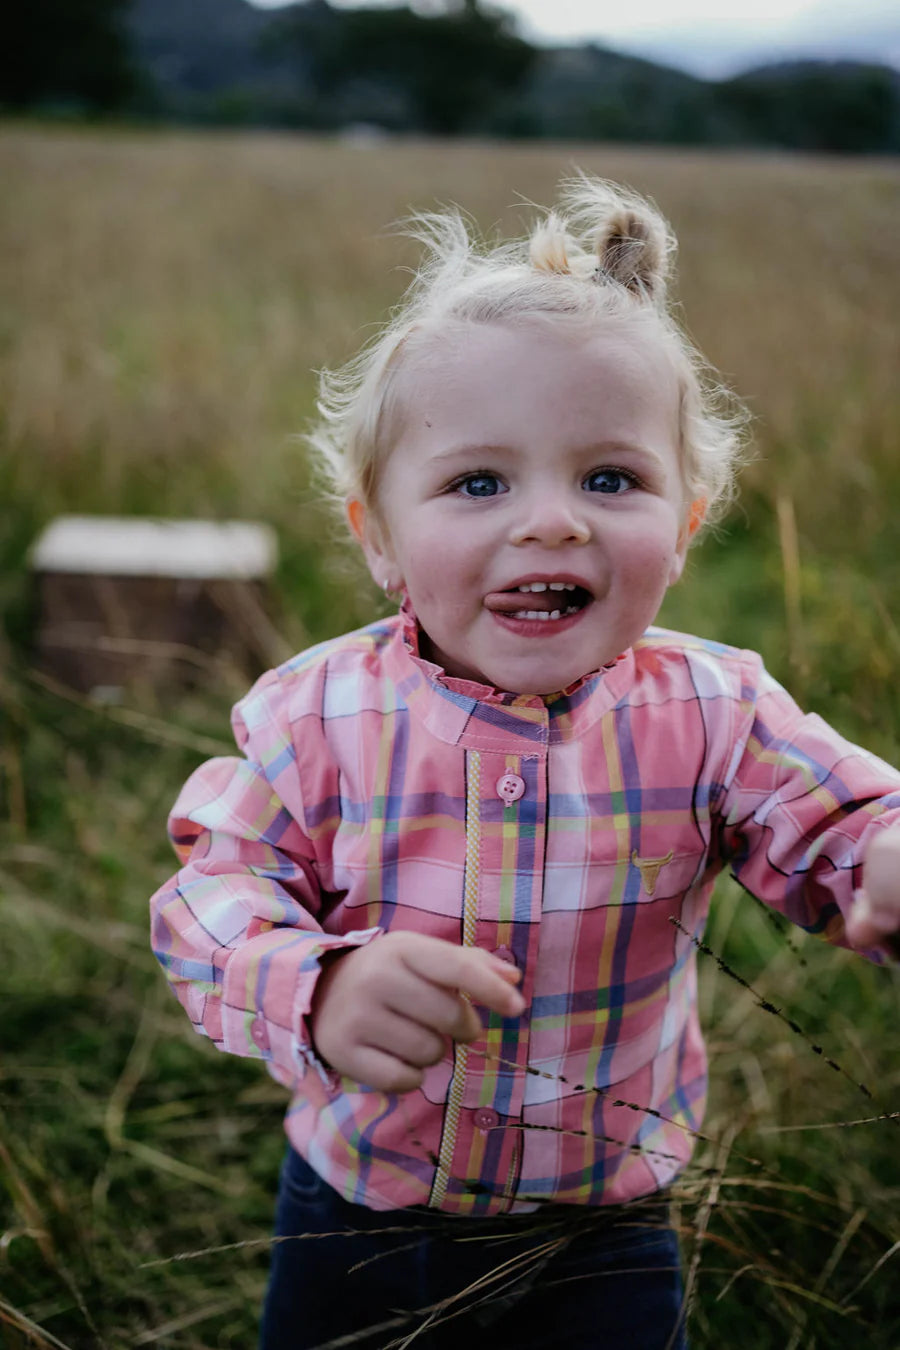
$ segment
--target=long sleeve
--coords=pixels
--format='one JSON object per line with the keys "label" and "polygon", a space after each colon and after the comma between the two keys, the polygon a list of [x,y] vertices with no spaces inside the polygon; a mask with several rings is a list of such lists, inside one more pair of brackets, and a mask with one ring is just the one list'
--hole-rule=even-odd
{"label": "long sleeve", "polygon": [[151,899],[153,947],[171,985],[196,1029],[225,1051],[265,1058],[278,1078],[292,1085],[315,1060],[305,1023],[324,952],[362,944],[377,934],[377,929],[340,934],[325,934],[319,921],[323,906],[313,844],[305,830],[299,784],[291,790],[289,805],[278,788],[297,777],[283,772],[295,762],[290,714],[278,692],[277,676],[267,676],[234,712],[235,737],[246,758],[219,758],[202,765],[186,783],[170,815],[169,834],[183,867]]}
{"label": "long sleeve", "polygon": [[862,882],[862,861],[873,832],[900,825],[900,773],[870,753],[845,740],[815,714],[804,714],[780,685],[764,670],[758,657],[748,653],[738,727],[729,762],[721,779],[716,814],[719,824],[718,851],[743,887],[805,929],[823,934],[831,941],[844,946],[844,919]]}

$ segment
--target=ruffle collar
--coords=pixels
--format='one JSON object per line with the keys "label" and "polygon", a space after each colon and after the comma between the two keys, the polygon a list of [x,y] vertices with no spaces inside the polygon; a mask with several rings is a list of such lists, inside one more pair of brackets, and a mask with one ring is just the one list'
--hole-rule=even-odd
{"label": "ruffle collar", "polygon": [[524,738],[527,742],[552,744],[579,736],[608,708],[613,705],[630,678],[631,652],[624,653],[606,667],[587,673],[569,687],[550,695],[521,695],[473,680],[456,678],[421,654],[421,628],[407,596],[398,615],[400,645],[406,666],[406,676],[402,683],[411,708],[423,716],[430,729],[442,739],[462,742],[473,748],[498,749],[498,737]]}

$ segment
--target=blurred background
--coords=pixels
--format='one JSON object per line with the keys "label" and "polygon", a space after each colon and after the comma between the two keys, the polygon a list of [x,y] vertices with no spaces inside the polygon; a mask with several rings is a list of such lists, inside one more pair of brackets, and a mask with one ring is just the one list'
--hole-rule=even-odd
{"label": "blurred background", "polygon": [[371,134],[412,132],[540,139],[565,137],[668,144],[765,145],[829,151],[896,152],[900,146],[900,21],[892,0],[735,0],[725,5],[708,0],[638,0],[624,7],[585,0],[530,0],[501,9],[472,0],[423,0],[410,4],[258,0],[34,0],[8,7],[0,66],[0,104],[62,117],[112,113],[137,119],[329,131],[367,128]]}
{"label": "blurred background", "polygon": [[[310,477],[299,438],[313,411],[316,369],[348,358],[401,295],[417,253],[392,227],[410,209],[457,201],[487,233],[516,234],[575,164],[653,195],[680,237],[679,297],[691,335],[752,411],[755,451],[732,516],[699,546],[662,616],[670,625],[757,649],[800,701],[884,758],[900,763],[900,435],[900,159],[900,23],[886,4],[610,6],[584,4],[331,6],[320,0],[264,8],[234,0],[37,0],[8,7],[0,56],[0,761],[0,1345],[14,1347],[252,1347],[264,1276],[285,1096],[255,1063],[222,1057],[191,1032],[147,949],[147,897],[173,869],[163,823],[181,782],[202,758],[230,751],[228,708],[263,665],[385,612]],[[897,976],[787,928],[724,881],[700,961],[714,1079],[710,1116],[679,1194],[695,1346],[769,1349],[900,1345]],[[278,562],[254,597],[218,607],[229,620],[212,647],[191,627],[167,643],[162,674],[152,664],[162,639],[140,635],[147,602],[121,591],[135,668],[91,683],[65,679],[39,646],[48,600],[34,566],[33,544],[56,517],[67,515],[258,521],[274,533]],[[774,1003],[806,1036],[758,1005]]]}

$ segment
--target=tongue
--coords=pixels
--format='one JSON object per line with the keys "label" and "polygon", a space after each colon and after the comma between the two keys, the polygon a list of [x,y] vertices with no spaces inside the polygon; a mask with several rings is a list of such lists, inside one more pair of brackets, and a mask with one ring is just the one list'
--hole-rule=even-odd
{"label": "tongue", "polygon": [[513,592],[503,591],[488,594],[485,598],[485,607],[494,612],[510,614],[526,610],[551,612],[557,610],[564,611],[572,602],[572,592]]}

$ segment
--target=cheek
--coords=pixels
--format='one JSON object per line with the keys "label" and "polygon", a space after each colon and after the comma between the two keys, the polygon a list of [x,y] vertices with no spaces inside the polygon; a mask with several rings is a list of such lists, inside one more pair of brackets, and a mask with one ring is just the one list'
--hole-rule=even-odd
{"label": "cheek", "polygon": [[446,537],[439,532],[430,532],[417,538],[406,554],[404,572],[406,583],[411,595],[446,608],[463,607],[476,582],[477,572],[472,565],[472,554],[464,539],[454,536]]}
{"label": "cheek", "polygon": [[673,568],[676,564],[676,545],[674,539],[661,539],[656,545],[638,541],[620,557],[622,580],[635,597],[639,595],[649,600],[661,597],[671,584]]}

